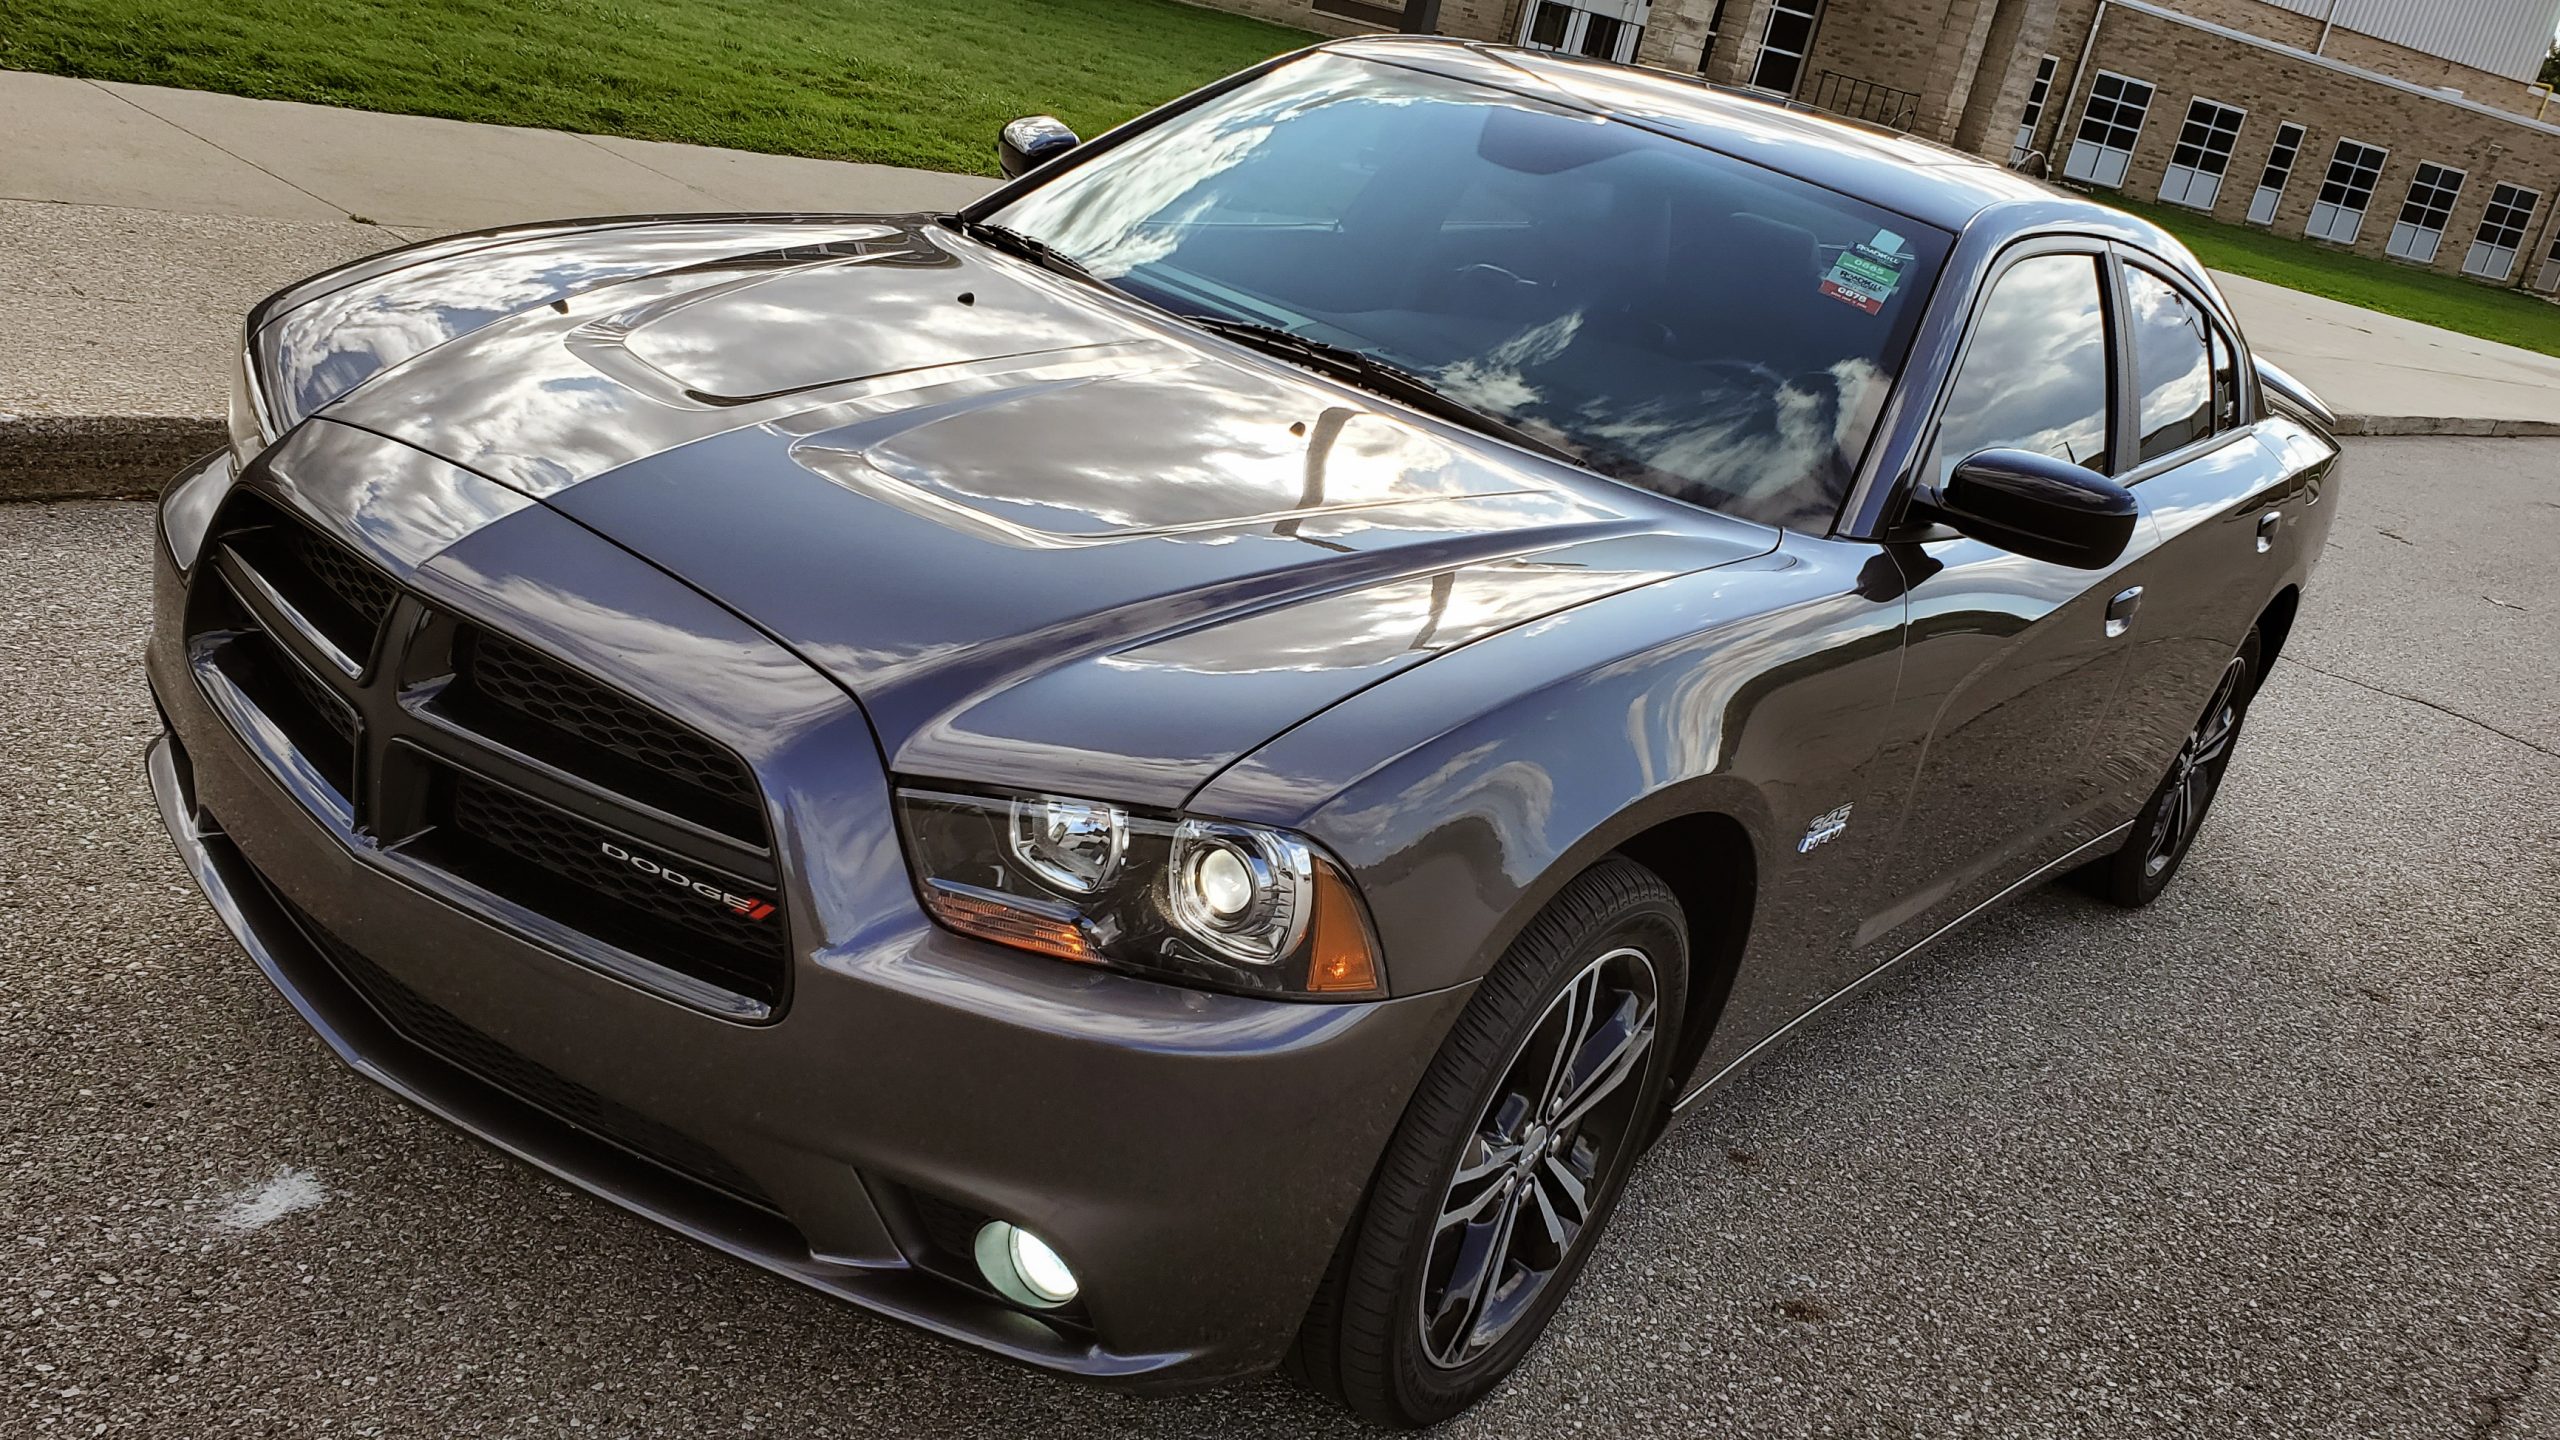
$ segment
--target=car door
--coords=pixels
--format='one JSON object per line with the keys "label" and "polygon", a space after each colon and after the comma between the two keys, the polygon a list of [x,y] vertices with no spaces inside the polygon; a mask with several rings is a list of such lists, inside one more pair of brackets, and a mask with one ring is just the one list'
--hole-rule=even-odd
{"label": "car door", "polygon": [[2107,806],[2121,820],[2139,812],[2194,727],[2226,665],[2282,580],[2287,519],[2299,519],[2302,480],[2273,448],[2259,443],[2242,351],[2216,307],[2167,266],[2119,246],[2114,258],[2135,416],[2132,463],[2124,476],[2161,543],[2129,568],[2126,578],[2141,590],[2141,623],[2130,638],[2127,680],[2099,749],[2099,771],[2114,789]]}
{"label": "car door", "polygon": [[[2149,525],[2138,522],[2132,543],[2114,566],[2093,572],[2033,559],[1937,530],[1889,546],[1908,584],[1908,639],[1890,730],[1908,778],[1896,836],[1870,889],[1878,902],[1859,932],[1861,961],[1882,964],[2095,834],[2093,817],[2106,793],[2091,775],[2091,758],[2126,672],[2127,637],[2141,621],[2122,575],[2154,545]],[[1903,482],[1935,486],[1965,457],[1990,448],[2025,448],[2115,474],[2127,425],[2113,329],[2115,301],[2104,242],[2063,237],[2028,242],[2008,252],[1983,287],[1932,428]]]}

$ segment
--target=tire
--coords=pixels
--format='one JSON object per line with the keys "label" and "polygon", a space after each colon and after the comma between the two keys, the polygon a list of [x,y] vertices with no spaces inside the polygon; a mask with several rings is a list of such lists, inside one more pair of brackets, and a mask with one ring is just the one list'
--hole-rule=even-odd
{"label": "tire", "polygon": [[2160,784],[2133,823],[2125,844],[2114,854],[2084,867],[2074,877],[2097,896],[2125,908],[2138,908],[2154,901],[2176,876],[2218,794],[2261,675],[2262,640],[2254,627],[2227,665],[2203,713]]}
{"label": "tire", "polygon": [[[1533,1345],[1597,1244],[1635,1160],[1655,1133],[1687,980],[1686,928],[1677,898],[1650,869],[1613,855],[1575,879],[1523,932],[1480,986],[1420,1083],[1301,1330],[1289,1367],[1296,1379],[1335,1396],[1370,1423],[1402,1429],[1432,1424],[1464,1409],[1501,1382]],[[1556,1063],[1566,1035],[1581,1035],[1570,1065]],[[1491,1276],[1492,1286],[1468,1286],[1467,1276]],[[1504,1212],[1516,1221],[1502,1245]],[[1452,1213],[1476,1217],[1443,1226]]]}

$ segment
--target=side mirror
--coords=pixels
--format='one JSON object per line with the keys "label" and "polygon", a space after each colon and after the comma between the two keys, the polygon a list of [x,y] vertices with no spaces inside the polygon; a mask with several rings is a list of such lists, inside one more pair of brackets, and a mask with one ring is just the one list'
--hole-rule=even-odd
{"label": "side mirror", "polygon": [[2102,569],[2116,561],[2129,543],[2139,514],[2138,502],[2129,489],[2085,467],[2034,452],[1992,448],[1962,460],[1931,505],[1947,523],[1964,535],[2030,558],[2080,569]]}
{"label": "side mirror", "polygon": [[1081,142],[1076,132],[1052,116],[1034,115],[1015,119],[1001,128],[997,147],[1001,171],[1007,179],[1018,177],[1038,165],[1077,146]]}

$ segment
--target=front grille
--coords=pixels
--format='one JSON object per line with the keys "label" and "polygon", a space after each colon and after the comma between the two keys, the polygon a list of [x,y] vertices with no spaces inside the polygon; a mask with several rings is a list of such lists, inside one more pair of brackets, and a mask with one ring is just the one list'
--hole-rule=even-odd
{"label": "front grille", "polygon": [[768,1210],[777,1208],[760,1187],[719,1154],[687,1136],[571,1080],[522,1055],[423,998],[309,918],[270,887],[268,891],[343,978],[405,1039],[452,1065],[570,1125],[670,1170]]}
{"label": "front grille", "polygon": [[349,806],[354,789],[358,723],[350,702],[288,653],[283,643],[256,620],[222,578],[206,577],[192,595],[187,629],[190,654],[196,664],[214,670],[236,695],[263,716],[276,734]]}
{"label": "front grille", "polygon": [[[299,790],[313,809],[452,878],[447,897],[524,926],[538,914],[545,943],[728,1015],[741,1007],[701,994],[707,984],[773,1012],[788,988],[788,939],[759,791],[745,760],[723,745],[566,663],[405,592],[392,575],[264,493],[242,490],[225,503],[190,588],[188,649],[208,692],[227,705],[248,746],[278,772],[318,777]],[[723,903],[727,895],[747,897],[752,919]],[[553,924],[594,938],[601,947],[582,947]],[[604,852],[609,843],[641,861],[616,860]],[[396,638],[388,634],[395,613],[408,617]]]}
{"label": "front grille", "polygon": [[507,637],[476,627],[466,627],[456,647],[457,700],[471,710],[465,722],[485,726],[492,718],[508,725],[501,737],[573,771],[611,782],[627,792],[636,784],[647,788],[637,796],[668,812],[699,819],[739,838],[761,840],[757,789],[744,763],[733,753],[617,691]]}
{"label": "front grille", "polygon": [[369,629],[377,629],[387,618],[397,593],[390,581],[347,550],[295,526],[283,548],[315,580]]}
{"label": "front grille", "polygon": [[[492,891],[676,971],[773,1006],[781,998],[788,962],[787,931],[778,909],[752,919],[683,882],[696,882],[771,906],[771,887],[662,852],[503,786],[457,769],[446,778],[442,820],[433,851],[442,863]],[[685,879],[651,873],[605,852],[610,844]]]}
{"label": "front grille", "polygon": [[220,541],[240,566],[254,573],[345,659],[360,667],[370,658],[398,591],[390,579],[343,545],[323,537],[256,495],[241,495],[225,508]]}

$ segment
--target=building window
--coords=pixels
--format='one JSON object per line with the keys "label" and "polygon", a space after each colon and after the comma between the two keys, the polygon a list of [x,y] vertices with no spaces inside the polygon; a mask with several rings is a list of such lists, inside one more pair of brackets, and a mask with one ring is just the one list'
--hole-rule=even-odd
{"label": "building window", "polygon": [[1802,74],[1804,58],[1809,50],[1817,17],[1819,0],[1773,0],[1749,84],[1753,88],[1792,97]]}
{"label": "building window", "polygon": [[2028,93],[2024,110],[2011,152],[2010,163],[2013,167],[2022,164],[2034,150],[2034,138],[2049,98],[2051,86],[2058,67],[2058,56],[2046,55],[2041,57],[2036,75]]}
{"label": "building window", "polygon": [[1579,4],[1558,0],[1541,0],[1525,15],[1520,42],[1529,47],[1581,55],[1602,60],[1629,61],[1642,34],[1649,7],[1643,0],[1579,0]]}
{"label": "building window", "polygon": [[2465,180],[2466,172],[2423,161],[2417,168],[2408,195],[2386,245],[2386,253],[2395,258],[2430,264],[2436,257],[2444,231]]}
{"label": "building window", "polygon": [[2307,134],[2305,127],[2297,123],[2288,122],[2281,125],[2247,214],[2248,223],[2263,226],[2272,225],[2277,208]]}
{"label": "building window", "polygon": [[1706,74],[1718,44],[1724,15],[1726,0],[1714,0],[1707,15],[1705,30],[1698,66],[1699,73]]}
{"label": "building window", "polygon": [[2198,96],[2192,102],[2165,174],[2159,196],[2163,201],[2205,211],[2213,209],[2246,111]]}
{"label": "building window", "polygon": [[2151,83],[2111,72],[2100,72],[2093,82],[2083,119],[2065,163],[2065,177],[2109,188],[2121,186],[2154,93]]}
{"label": "building window", "polygon": [[2538,192],[2510,184],[2496,185],[2463,266],[2464,273],[2500,283],[2509,279],[2538,202]]}
{"label": "building window", "polygon": [[2357,238],[2388,151],[2353,139],[2341,138],[2337,145],[2304,233],[2311,238],[2351,245]]}

